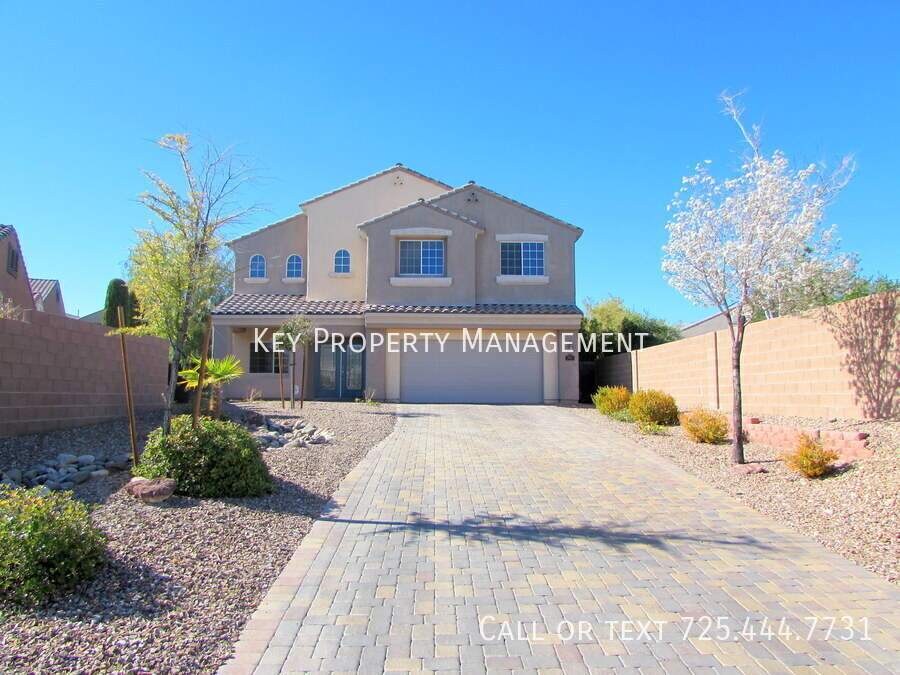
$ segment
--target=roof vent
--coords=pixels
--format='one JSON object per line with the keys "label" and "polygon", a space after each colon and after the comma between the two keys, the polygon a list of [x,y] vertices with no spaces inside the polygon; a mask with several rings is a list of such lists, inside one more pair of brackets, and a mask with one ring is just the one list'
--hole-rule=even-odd
{"label": "roof vent", "polygon": [[398,187],[404,185],[403,180],[401,174],[396,174],[393,183],[393,185]]}
{"label": "roof vent", "polygon": [[475,192],[473,191],[472,191],[467,199],[468,202],[475,202],[477,203],[479,201],[477,196]]}
{"label": "roof vent", "polygon": [[470,180],[469,182],[468,180],[468,184],[475,184],[475,181],[474,180]]}
{"label": "roof vent", "polygon": [[403,166],[403,164],[398,162],[394,165],[400,167]]}

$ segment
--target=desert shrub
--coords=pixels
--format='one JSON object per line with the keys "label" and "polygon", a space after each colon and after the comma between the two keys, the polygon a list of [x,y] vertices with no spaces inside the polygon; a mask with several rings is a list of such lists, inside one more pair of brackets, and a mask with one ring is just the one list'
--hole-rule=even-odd
{"label": "desert shrub", "polygon": [[657,390],[642,390],[632,394],[629,403],[629,409],[635,421],[639,423],[652,423],[660,425],[673,425],[678,423],[678,410],[673,397],[667,393]]}
{"label": "desert shrub", "polygon": [[801,433],[793,450],[782,455],[783,460],[789,468],[796,471],[809,478],[820,477],[832,471],[832,463],[838,459],[838,455],[834,450],[825,449],[820,440],[805,433]]}
{"label": "desert shrub", "polygon": [[626,387],[620,386],[613,387],[600,387],[592,397],[592,400],[597,410],[603,414],[610,416],[622,410],[627,409],[631,393]]}
{"label": "desert shrub", "polygon": [[191,416],[185,415],[174,418],[168,436],[158,428],[151,433],[139,465],[133,471],[134,475],[149,478],[169,477],[175,479],[177,494],[203,498],[259,496],[272,491],[272,481],[257,444],[245,427],[232,422],[201,418],[197,428],[193,430]]}
{"label": "desert shrub", "polygon": [[695,442],[700,443],[718,444],[727,440],[729,431],[729,425],[725,416],[719,412],[703,408],[697,408],[680,416],[680,423],[688,438]]}
{"label": "desert shrub", "polygon": [[626,422],[630,423],[636,421],[630,411],[627,407],[623,409],[612,413],[608,415],[611,418],[619,421]]}
{"label": "desert shrub", "polygon": [[91,576],[103,559],[105,537],[91,520],[91,507],[72,499],[70,493],[43,493],[41,488],[11,488],[0,484],[0,595],[21,603],[32,603],[47,597],[56,591],[64,590]]}

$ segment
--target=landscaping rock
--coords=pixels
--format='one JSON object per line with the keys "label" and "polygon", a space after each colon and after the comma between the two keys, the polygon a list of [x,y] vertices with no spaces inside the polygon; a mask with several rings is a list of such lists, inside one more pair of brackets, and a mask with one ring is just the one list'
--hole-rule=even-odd
{"label": "landscaping rock", "polygon": [[67,476],[66,478],[70,481],[76,484],[80,484],[90,480],[91,476],[91,472],[87,471],[78,471]]}
{"label": "landscaping rock", "polygon": [[109,475],[109,471],[105,469],[97,469],[91,472],[91,478],[99,478],[104,477]]}
{"label": "landscaping rock", "polygon": [[140,501],[146,503],[158,503],[164,501],[173,495],[176,487],[176,483],[174,479],[168,478],[148,479],[142,478],[135,478],[126,485],[126,491]]}
{"label": "landscaping rock", "polygon": [[756,465],[742,464],[744,465],[734,465],[733,470],[737,473],[743,475],[749,475],[761,473],[768,473],[767,469],[763,467]]}
{"label": "landscaping rock", "polygon": [[80,456],[77,458],[78,464],[83,466],[88,465],[94,464],[96,460],[95,456],[90,454]]}
{"label": "landscaping rock", "polygon": [[127,470],[131,467],[131,463],[129,459],[129,461],[109,461],[105,464],[105,468],[109,470],[122,471]]}
{"label": "landscaping rock", "polygon": [[59,466],[62,467],[77,463],[78,461],[78,457],[72,454],[62,453],[57,456],[57,461]]}

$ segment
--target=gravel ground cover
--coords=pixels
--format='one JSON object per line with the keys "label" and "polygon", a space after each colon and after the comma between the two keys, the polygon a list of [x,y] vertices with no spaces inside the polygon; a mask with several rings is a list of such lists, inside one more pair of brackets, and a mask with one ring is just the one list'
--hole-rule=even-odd
{"label": "gravel ground cover", "polygon": [[646,435],[639,432],[636,425],[611,419],[586,406],[576,409],[596,423],[614,430],[665,457],[693,475],[730,494],[755,509],[797,530],[856,563],[895,583],[900,583],[900,421],[829,420],[754,414],[764,423],[821,429],[868,432],[874,455],[870,458],[858,460],[823,479],[807,479],[788,469],[780,459],[783,450],[760,444],[745,444],[745,456],[748,462],[765,468],[766,472],[740,476],[730,462],[730,446],[698,444],[686,439],[680,427],[667,428],[662,435]]}
{"label": "gravel ground cover", "polygon": [[[64,672],[83,673],[213,673],[229,655],[242,627],[342,479],[370,449],[393,431],[394,406],[339,402],[307,402],[302,410],[282,409],[277,402],[238,403],[280,422],[304,419],[336,436],[328,443],[295,450],[266,450],[263,455],[276,483],[276,493],[261,498],[209,500],[173,497],[158,506],[136,502],[121,489],[130,477],[130,471],[76,485],[75,497],[98,505],[93,517],[109,537],[110,561],[94,578],[67,594],[27,610],[0,602],[0,673]],[[129,451],[127,426],[122,422],[0,441],[0,468],[22,468],[60,452],[84,453],[105,450],[110,454]],[[160,420],[152,416],[141,418],[141,440]]]}

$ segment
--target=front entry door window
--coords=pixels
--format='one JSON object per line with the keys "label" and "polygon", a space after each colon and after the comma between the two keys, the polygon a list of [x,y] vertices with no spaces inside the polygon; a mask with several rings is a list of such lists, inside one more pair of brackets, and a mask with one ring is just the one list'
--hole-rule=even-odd
{"label": "front entry door window", "polygon": [[362,397],[364,388],[364,355],[362,351],[354,352],[346,345],[342,347],[331,344],[319,345],[316,361],[316,396],[320,398],[335,398],[340,399]]}

